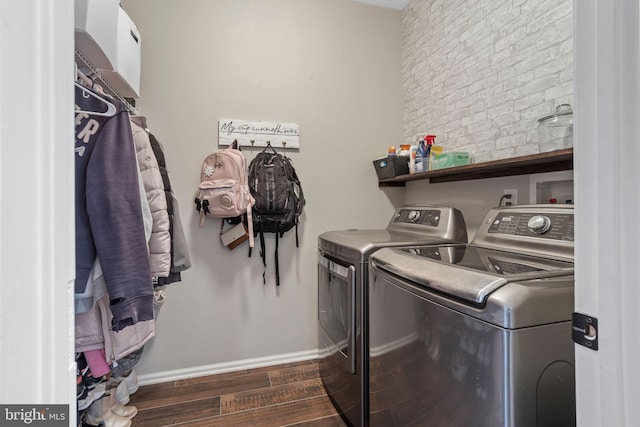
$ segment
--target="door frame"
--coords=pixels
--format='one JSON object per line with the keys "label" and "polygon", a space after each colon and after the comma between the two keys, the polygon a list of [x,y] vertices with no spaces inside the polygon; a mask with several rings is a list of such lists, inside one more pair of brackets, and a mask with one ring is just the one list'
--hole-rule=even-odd
{"label": "door frame", "polygon": [[7,0],[0,4],[0,135],[0,339],[0,403],[28,405],[69,404],[69,425],[76,425],[76,387],[75,380],[73,278],[75,274],[73,197],[74,191],[73,113],[74,43],[74,0]]}
{"label": "door frame", "polygon": [[637,281],[640,246],[640,226],[636,217],[640,209],[637,173],[640,156],[640,30],[640,14],[637,0],[574,0],[575,68],[575,132],[574,165],[576,216],[576,298],[575,311],[597,318],[599,346],[597,351],[576,345],[577,424],[582,427],[610,425],[622,427],[636,425],[640,416],[640,367],[637,362],[640,346],[636,327],[640,288]]}

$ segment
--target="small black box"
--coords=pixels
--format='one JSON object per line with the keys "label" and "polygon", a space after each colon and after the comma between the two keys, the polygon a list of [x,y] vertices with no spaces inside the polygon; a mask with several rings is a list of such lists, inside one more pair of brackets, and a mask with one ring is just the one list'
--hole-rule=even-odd
{"label": "small black box", "polygon": [[373,161],[374,166],[379,180],[390,178],[401,175],[409,174],[409,156],[390,156]]}

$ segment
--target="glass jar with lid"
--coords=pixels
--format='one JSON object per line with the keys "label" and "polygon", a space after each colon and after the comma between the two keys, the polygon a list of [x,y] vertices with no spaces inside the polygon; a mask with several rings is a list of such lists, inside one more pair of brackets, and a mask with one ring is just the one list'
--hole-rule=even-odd
{"label": "glass jar with lid", "polygon": [[573,111],[570,104],[560,104],[553,113],[541,117],[537,120],[538,124],[538,132],[540,152],[550,151],[572,147],[573,145]]}

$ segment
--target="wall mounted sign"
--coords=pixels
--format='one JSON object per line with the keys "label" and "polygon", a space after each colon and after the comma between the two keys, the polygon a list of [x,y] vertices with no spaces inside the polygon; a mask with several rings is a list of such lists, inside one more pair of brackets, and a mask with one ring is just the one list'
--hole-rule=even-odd
{"label": "wall mounted sign", "polygon": [[258,121],[248,121],[232,119],[219,119],[219,145],[230,145],[236,138],[241,146],[266,147],[268,140],[274,148],[299,148],[299,125],[295,123],[289,123]]}

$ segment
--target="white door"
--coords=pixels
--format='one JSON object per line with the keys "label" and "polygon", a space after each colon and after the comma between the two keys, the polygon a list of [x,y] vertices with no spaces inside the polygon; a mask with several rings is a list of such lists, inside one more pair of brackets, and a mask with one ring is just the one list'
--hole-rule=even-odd
{"label": "white door", "polygon": [[640,59],[640,13],[638,0],[575,0],[576,19],[575,133],[576,231],[576,311],[596,317],[598,321],[599,350],[595,351],[576,345],[577,391],[577,419],[579,427],[600,426],[630,427],[640,425],[640,335],[638,324],[640,309],[640,224],[638,217],[640,210]]}
{"label": "white door", "polygon": [[70,425],[75,425],[75,371],[73,337],[74,218],[73,211],[73,87],[74,69],[73,0],[3,0],[0,4],[0,312],[0,403],[29,405],[70,404]]}

